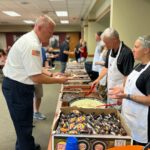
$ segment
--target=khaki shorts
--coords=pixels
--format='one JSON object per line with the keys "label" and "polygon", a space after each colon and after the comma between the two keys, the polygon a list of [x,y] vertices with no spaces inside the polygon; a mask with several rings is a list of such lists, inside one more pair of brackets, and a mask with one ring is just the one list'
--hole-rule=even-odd
{"label": "khaki shorts", "polygon": [[42,98],[43,96],[43,88],[42,84],[36,84],[38,85],[34,85],[35,89],[35,90],[34,94],[35,98]]}

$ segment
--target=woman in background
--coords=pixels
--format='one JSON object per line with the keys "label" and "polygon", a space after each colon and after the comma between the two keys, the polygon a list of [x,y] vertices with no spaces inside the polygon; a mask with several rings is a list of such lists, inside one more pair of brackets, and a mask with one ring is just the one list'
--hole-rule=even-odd
{"label": "woman in background", "polygon": [[86,41],[82,41],[82,45],[80,49],[80,52],[81,62],[85,62],[87,57],[87,48]]}
{"label": "woman in background", "polygon": [[79,42],[76,46],[74,51],[75,53],[75,58],[77,62],[81,62],[80,55],[80,47],[81,49],[83,39],[81,38]]}

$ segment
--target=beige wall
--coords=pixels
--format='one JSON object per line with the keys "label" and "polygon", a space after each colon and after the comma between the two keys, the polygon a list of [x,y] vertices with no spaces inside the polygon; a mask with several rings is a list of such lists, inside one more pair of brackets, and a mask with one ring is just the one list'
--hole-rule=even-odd
{"label": "beige wall", "polygon": [[106,12],[107,14],[110,10],[110,8],[111,0],[100,0],[100,2],[99,7],[97,4],[97,10],[95,16],[96,14],[96,19],[101,19],[105,14],[106,16]]}
{"label": "beige wall", "polygon": [[5,49],[6,47],[6,38],[5,34],[1,33],[0,34],[0,48]]}
{"label": "beige wall", "polygon": [[81,38],[84,38],[84,27],[81,27]]}
{"label": "beige wall", "polygon": [[[34,28],[31,26],[24,26],[18,25],[14,26],[16,25],[13,25],[9,26],[11,25],[3,26],[5,25],[0,25],[0,33],[1,31],[0,36],[0,48],[6,48],[6,37],[4,33],[5,32],[28,32],[32,30]],[[56,26],[55,31],[56,32],[80,32],[81,30],[81,28],[82,27],[78,26],[73,25],[75,26],[69,25],[65,25],[61,26]]]}
{"label": "beige wall", "polygon": [[[16,25],[17,26],[13,25],[9,26],[11,25],[3,26],[5,25],[0,25],[0,32],[27,32],[32,30],[34,28],[31,26],[26,26]],[[55,31],[56,32],[77,32],[81,31],[81,27],[78,25],[79,26],[75,25],[64,25],[60,26],[56,26]]]}
{"label": "beige wall", "polygon": [[84,26],[84,34],[83,39],[86,41],[88,41],[88,25],[86,26]]}
{"label": "beige wall", "polygon": [[95,5],[92,9],[89,15],[88,14],[88,19],[96,19],[98,21],[103,17],[108,9],[110,9],[111,0],[97,0]]}
{"label": "beige wall", "polygon": [[59,25],[55,27],[55,32],[80,32],[81,31],[81,27],[78,25],[79,26],[75,25],[60,25],[62,26]]}
{"label": "beige wall", "polygon": [[150,34],[150,1],[148,0],[112,0],[111,13],[111,27],[113,27],[117,29],[120,34],[121,39],[129,46],[132,48],[135,40],[139,35]]}
{"label": "beige wall", "polygon": [[94,22],[88,22],[88,38],[87,42],[88,46],[88,53],[90,54],[94,54],[96,44],[95,37],[95,33],[99,31],[102,31],[106,28],[104,26],[98,23]]}
{"label": "beige wall", "polygon": [[[86,25],[88,26],[84,27],[84,38],[87,42],[88,50],[88,54],[94,54],[95,50],[96,43],[95,38],[95,33],[99,31],[102,31],[109,26],[110,22],[106,19],[103,19],[103,17],[107,15],[108,13],[109,15],[110,9],[110,1],[112,0],[97,0],[96,5],[92,8],[91,12],[90,12],[87,20],[85,20],[85,22],[87,21]],[[106,22],[103,22],[104,20]],[[101,21],[102,19],[103,21]]]}
{"label": "beige wall", "polygon": [[2,25],[0,27],[0,32],[27,32],[31,30],[32,30],[32,26],[28,26],[18,25],[4,25],[6,26]]}

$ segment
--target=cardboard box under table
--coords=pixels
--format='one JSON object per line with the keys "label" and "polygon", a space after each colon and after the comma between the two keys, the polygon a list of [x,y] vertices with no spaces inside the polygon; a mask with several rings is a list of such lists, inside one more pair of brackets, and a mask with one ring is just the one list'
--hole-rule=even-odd
{"label": "cardboard box under table", "polygon": [[106,149],[116,146],[132,145],[132,140],[131,136],[130,131],[121,115],[116,109],[94,109],[76,108],[70,107],[64,108],[66,107],[62,108],[61,109],[61,113],[66,114],[67,114],[73,110],[79,110],[79,111],[84,113],[85,114],[89,114],[94,112],[96,114],[101,114],[103,113],[107,115],[108,114],[114,113],[116,114],[118,119],[121,120],[121,124],[122,126],[125,130],[127,134],[126,136],[116,135],[111,135],[93,134],[77,134],[73,135],[65,134],[56,134],[56,130],[59,123],[59,117],[57,120],[54,124],[52,131],[52,150],[56,150],[56,146],[58,142],[62,141],[66,141],[67,137],[68,137],[72,136],[77,137],[78,140],[86,139],[88,140],[90,144],[94,141],[99,141],[105,144]]}

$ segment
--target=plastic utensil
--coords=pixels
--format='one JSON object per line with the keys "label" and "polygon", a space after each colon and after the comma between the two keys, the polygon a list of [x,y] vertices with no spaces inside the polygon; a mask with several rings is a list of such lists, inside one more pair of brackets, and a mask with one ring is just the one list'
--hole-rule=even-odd
{"label": "plastic utensil", "polygon": [[89,96],[93,91],[95,87],[95,84],[91,86],[90,90],[86,93],[85,92],[85,96]]}
{"label": "plastic utensil", "polygon": [[96,106],[97,107],[101,107],[105,106],[105,107],[109,106],[113,106],[118,105],[118,101],[117,103],[109,104],[104,104]]}
{"label": "plastic utensil", "polygon": [[148,150],[150,147],[150,142],[145,146],[144,146],[143,150]]}

